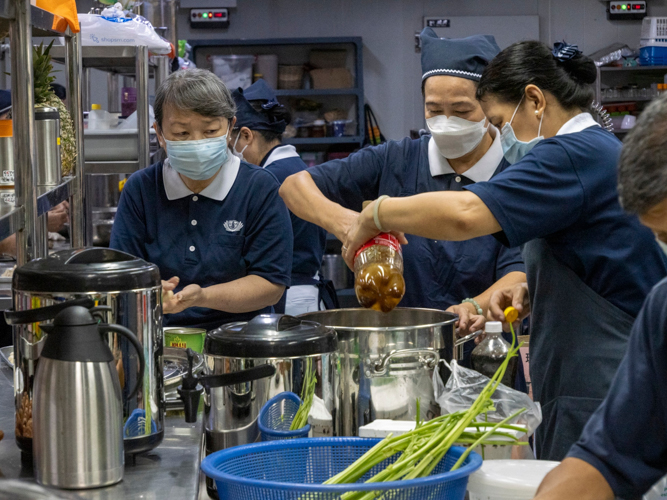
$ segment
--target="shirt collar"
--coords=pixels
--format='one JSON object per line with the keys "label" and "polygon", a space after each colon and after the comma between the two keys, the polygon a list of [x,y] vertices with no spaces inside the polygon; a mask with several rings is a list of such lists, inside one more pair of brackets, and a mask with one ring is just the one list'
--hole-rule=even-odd
{"label": "shirt collar", "polygon": [[[503,153],[500,139],[500,135],[492,125],[489,125],[490,132],[494,138],[492,145],[479,161],[468,170],[461,174],[474,182],[479,182],[488,181],[496,171],[503,158]],[[454,174],[456,173],[447,160],[443,157],[433,139],[431,137],[428,147],[428,155],[430,172],[433,177],[446,174]]]}
{"label": "shirt collar", "polygon": [[592,126],[601,126],[595,120],[590,113],[584,112],[575,116],[566,122],[559,130],[556,135],[561,135],[575,133],[583,131],[583,130]]}
{"label": "shirt collar", "polygon": [[265,167],[272,163],[283,159],[295,157],[300,157],[293,145],[282,145],[274,148],[268,154],[263,161],[261,166]]}
{"label": "shirt collar", "polygon": [[[228,159],[222,166],[212,183],[198,194],[217,201],[221,201],[225,199],[232,187],[238,174],[240,163],[240,159],[230,153]],[[171,201],[183,198],[194,194],[185,184],[178,173],[170,166],[168,158],[163,162],[163,179],[167,198]]]}

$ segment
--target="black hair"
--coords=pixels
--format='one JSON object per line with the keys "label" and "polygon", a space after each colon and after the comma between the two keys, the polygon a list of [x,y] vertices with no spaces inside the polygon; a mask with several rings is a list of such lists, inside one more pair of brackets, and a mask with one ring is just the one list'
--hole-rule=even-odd
{"label": "black hair", "polygon": [[[290,123],[292,118],[291,114],[287,107],[283,106],[275,106],[268,110],[263,108],[262,105],[265,101],[259,100],[248,101],[253,109],[267,118],[270,123],[284,121],[287,126]],[[274,131],[258,129],[260,130],[252,130],[258,132],[267,143],[273,143],[275,140],[282,141],[282,134]]]}
{"label": "black hair", "polygon": [[537,41],[523,41],[511,45],[499,53],[489,64],[484,71],[476,92],[477,99],[482,100],[486,95],[491,95],[502,101],[514,104],[518,104],[524,95],[526,86],[532,84],[552,94],[565,109],[579,108],[583,110],[591,106],[595,93],[592,85],[597,77],[596,66],[591,59],[579,53],[569,60],[561,61],[556,59],[547,45]]}

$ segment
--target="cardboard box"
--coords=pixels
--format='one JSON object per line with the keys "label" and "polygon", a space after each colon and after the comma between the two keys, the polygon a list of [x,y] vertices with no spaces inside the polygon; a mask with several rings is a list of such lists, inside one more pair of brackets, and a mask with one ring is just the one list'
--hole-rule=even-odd
{"label": "cardboard box", "polygon": [[319,69],[311,70],[310,73],[314,89],[335,89],[352,88],[354,84],[354,79],[351,73],[345,68],[328,68],[326,69]]}
{"label": "cardboard box", "polygon": [[309,60],[310,65],[314,68],[338,68],[346,66],[347,50],[318,50],[311,50]]}

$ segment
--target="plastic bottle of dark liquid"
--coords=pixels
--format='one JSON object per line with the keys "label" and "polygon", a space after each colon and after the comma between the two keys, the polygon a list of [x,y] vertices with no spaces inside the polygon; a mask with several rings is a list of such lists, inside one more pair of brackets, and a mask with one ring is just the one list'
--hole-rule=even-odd
{"label": "plastic bottle of dark liquid", "polygon": [[[485,338],[471,353],[472,368],[482,374],[490,378],[493,377],[497,370],[507,357],[511,346],[502,336],[502,322],[487,322],[485,329]],[[515,379],[517,358],[513,357],[510,361],[501,383],[513,389]]]}

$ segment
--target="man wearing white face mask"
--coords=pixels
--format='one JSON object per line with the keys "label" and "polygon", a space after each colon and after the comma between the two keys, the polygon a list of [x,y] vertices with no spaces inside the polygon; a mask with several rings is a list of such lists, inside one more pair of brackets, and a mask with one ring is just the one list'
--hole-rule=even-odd
{"label": "man wearing white face mask", "polygon": [[288,212],[278,193],[279,182],[269,172],[240,160],[229,151],[228,142],[234,123],[235,104],[229,91],[218,77],[205,70],[188,70],[172,74],[157,90],[155,102],[156,132],[168,158],[132,175],[123,189],[112,232],[110,246],[157,264],[163,280],[163,308],[165,326],[197,327],[212,330],[225,323],[250,320],[260,313],[269,313],[290,284],[292,246],[291,225]]}
{"label": "man wearing white face mask", "polygon": [[[441,39],[428,27],[422,33],[422,85],[426,121],[431,134],[416,140],[404,139],[364,149],[344,160],[332,161],[292,176],[283,183],[280,193],[292,212],[300,217],[323,227],[344,242],[351,223],[356,219],[364,200],[376,199],[381,195],[405,196],[434,191],[460,191],[467,185],[489,179],[508,165],[504,160],[498,131],[489,125],[475,96],[476,86],[486,65],[500,51],[492,36],[475,36],[462,39]],[[524,268],[518,249],[505,249],[491,236],[465,242],[440,242],[430,239],[410,236],[408,245],[403,246],[405,266],[406,293],[400,306],[448,309],[460,315],[459,329],[463,332],[478,328],[484,322],[470,316],[486,313],[489,299],[495,288],[525,280]]]}

